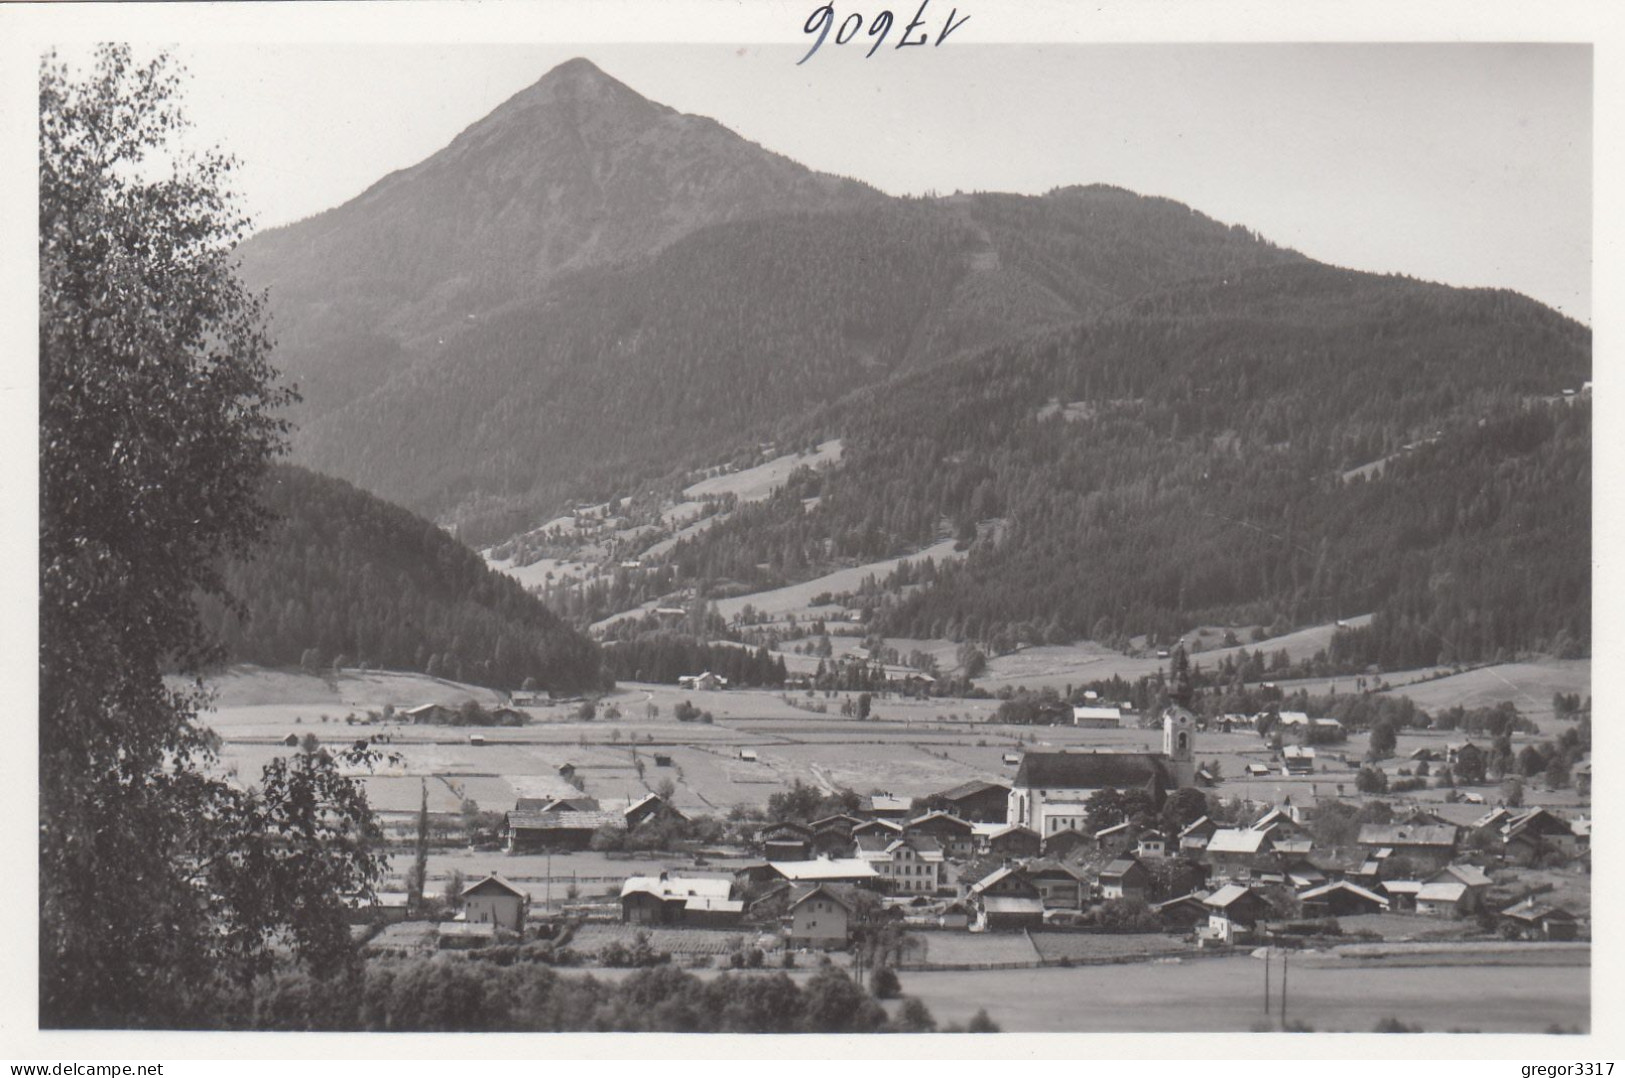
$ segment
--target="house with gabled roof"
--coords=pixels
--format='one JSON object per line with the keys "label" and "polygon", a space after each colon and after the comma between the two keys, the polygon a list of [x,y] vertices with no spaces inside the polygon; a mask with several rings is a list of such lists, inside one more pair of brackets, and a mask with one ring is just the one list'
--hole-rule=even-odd
{"label": "house with gabled roof", "polygon": [[1178,845],[1182,854],[1190,854],[1199,852],[1205,849],[1212,835],[1219,829],[1218,824],[1205,815],[1183,827],[1178,834]]}
{"label": "house with gabled roof", "polygon": [[1388,898],[1369,889],[1346,880],[1339,880],[1306,889],[1298,894],[1304,916],[1309,917],[1342,916],[1386,912],[1391,904]]}
{"label": "house with gabled roof", "polygon": [[505,827],[508,853],[522,853],[579,851],[588,849],[594,833],[603,827],[624,828],[624,815],[615,811],[580,811],[561,810],[542,812],[510,812],[505,815]]}
{"label": "house with gabled roof", "polygon": [[900,822],[910,815],[912,807],[912,799],[888,793],[876,793],[863,797],[860,803],[860,814],[873,819],[886,819]]}
{"label": "house with gabled roof", "polygon": [[1088,892],[1087,882],[1082,872],[1073,866],[1060,861],[1037,859],[1024,863],[1023,873],[1036,889],[1045,909],[1081,909]]}
{"label": "house with gabled roof", "polygon": [[1437,871],[1452,860],[1456,851],[1460,829],[1455,825],[1368,824],[1361,825],[1356,843],[1363,848],[1374,851],[1389,850],[1389,856],[1401,855],[1421,872]]}
{"label": "house with gabled roof", "polygon": [[1042,841],[1039,835],[1030,828],[1012,824],[1003,827],[993,832],[986,838],[987,851],[993,855],[1010,858],[1039,856]]}
{"label": "house with gabled roof", "polygon": [[733,882],[727,878],[691,877],[671,876],[663,871],[657,876],[634,876],[624,880],[620,896],[623,922],[663,925],[676,924],[711,927],[724,927],[739,923],[743,915],[745,902],[733,896]]}
{"label": "house with gabled roof", "polygon": [[1098,881],[1102,898],[1109,899],[1145,901],[1151,880],[1150,872],[1135,856],[1115,858],[1100,870]]}
{"label": "house with gabled roof", "polygon": [[1041,838],[1041,852],[1044,857],[1063,859],[1071,859],[1078,856],[1081,851],[1093,848],[1093,836],[1069,828]]}
{"label": "house with gabled roof", "polygon": [[770,861],[801,861],[810,859],[813,852],[813,830],[809,826],[796,821],[780,821],[763,826],[757,832],[756,837],[766,859]]}
{"label": "house with gabled roof", "polygon": [[934,795],[948,803],[954,816],[975,823],[1006,823],[1008,819],[1009,798],[1011,787],[1002,783],[979,780],[972,780]]}
{"label": "house with gabled roof", "polygon": [[878,880],[879,874],[870,863],[860,858],[838,859],[817,858],[812,860],[784,862],[768,862],[767,867],[771,874],[795,883],[872,883]]}
{"label": "house with gabled roof", "polygon": [[950,857],[967,858],[973,853],[975,844],[974,829],[971,823],[947,812],[938,810],[907,820],[903,826],[903,837],[928,836],[934,839]]}
{"label": "house with gabled roof", "polygon": [[1472,866],[1452,866],[1423,881],[1415,896],[1415,909],[1418,914],[1459,918],[1471,915],[1481,909],[1490,884],[1489,878]]}
{"label": "house with gabled roof", "polygon": [[789,945],[794,948],[811,948],[823,950],[843,949],[850,943],[852,925],[860,918],[860,901],[855,888],[848,885],[821,882],[796,886],[789,903],[790,924]]}
{"label": "house with gabled roof", "polygon": [[1193,892],[1153,904],[1150,907],[1166,928],[1188,931],[1209,920],[1210,911],[1199,894]]}
{"label": "house with gabled roof", "polygon": [[1203,852],[1204,859],[1216,875],[1223,877],[1248,875],[1273,848],[1274,841],[1271,832],[1244,828],[1226,828],[1213,831]]}
{"label": "house with gabled roof", "polygon": [[1244,885],[1231,883],[1224,886],[1202,900],[1209,912],[1209,923],[1200,934],[1202,939],[1228,944],[1239,941],[1252,933],[1259,921],[1266,919],[1272,913],[1269,904],[1255,891]]}
{"label": "house with gabled roof", "polygon": [[496,873],[489,873],[486,877],[464,888],[458,896],[463,909],[462,919],[465,923],[490,925],[517,932],[523,931],[530,904],[530,895]]}
{"label": "house with gabled roof", "polygon": [[649,822],[670,820],[687,821],[687,816],[656,793],[651,792],[628,806],[624,813],[625,825],[629,831]]}
{"label": "house with gabled roof", "polygon": [[1525,939],[1572,940],[1578,937],[1579,920],[1573,913],[1561,906],[1539,902],[1532,896],[1501,911],[1499,916],[1503,924],[1509,924]]}

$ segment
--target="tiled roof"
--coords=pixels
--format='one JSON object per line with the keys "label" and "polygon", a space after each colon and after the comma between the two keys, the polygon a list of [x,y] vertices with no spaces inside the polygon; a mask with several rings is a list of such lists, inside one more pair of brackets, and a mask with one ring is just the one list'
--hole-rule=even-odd
{"label": "tiled roof", "polygon": [[1166,788],[1176,787],[1177,783],[1169,771],[1161,754],[1125,752],[1106,753],[1059,752],[1026,752],[1014,780],[1014,786],[1031,788],[1090,789],[1134,789],[1156,784]]}
{"label": "tiled roof", "polygon": [[1456,844],[1458,828],[1454,825],[1390,825],[1364,824],[1360,829],[1357,841],[1361,846],[1440,846],[1453,848]]}
{"label": "tiled roof", "polygon": [[515,830],[594,830],[607,825],[620,826],[624,824],[624,813],[613,811],[555,811],[551,812],[512,812],[508,814],[508,826]]}

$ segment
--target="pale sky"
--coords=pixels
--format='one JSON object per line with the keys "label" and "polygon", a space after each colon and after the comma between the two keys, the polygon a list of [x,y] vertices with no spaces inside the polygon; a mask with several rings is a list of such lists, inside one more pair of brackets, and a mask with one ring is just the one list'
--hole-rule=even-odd
{"label": "pale sky", "polygon": [[284,223],[338,205],[390,171],[416,163],[558,63],[580,54],[651,100],[716,119],[745,137],[820,170],[853,176],[894,194],[963,189],[1040,193],[1055,186],[1101,182],[1173,198],[1323,261],[1462,285],[1512,287],[1588,322],[1591,315],[1592,64],[1590,47],[1570,45],[1167,45],[1161,44],[949,45],[917,63],[912,53],[874,57],[828,44],[800,67],[801,45],[181,45],[175,50],[192,72],[188,108],[201,136],[240,156],[239,189],[262,227]]}

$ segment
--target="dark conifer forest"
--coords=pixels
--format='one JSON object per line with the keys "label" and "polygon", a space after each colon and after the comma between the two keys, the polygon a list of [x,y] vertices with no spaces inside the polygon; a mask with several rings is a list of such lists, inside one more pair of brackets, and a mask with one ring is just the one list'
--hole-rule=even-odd
{"label": "dark conifer forest", "polygon": [[544,690],[572,691],[599,686],[601,661],[597,647],[556,617],[516,582],[489,569],[477,554],[432,523],[337,480],[291,466],[273,467],[264,488],[263,502],[278,519],[250,556],[232,561],[225,572],[227,589],[243,603],[240,615],[212,597],[199,600],[205,628],[216,632],[233,660],[273,666],[366,666],[413,671],[510,690],[532,679]]}

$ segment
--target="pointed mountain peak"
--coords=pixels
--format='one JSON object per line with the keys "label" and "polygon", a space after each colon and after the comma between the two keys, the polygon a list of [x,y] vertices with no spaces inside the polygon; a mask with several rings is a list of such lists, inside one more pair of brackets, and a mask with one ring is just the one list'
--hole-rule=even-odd
{"label": "pointed mountain peak", "polygon": [[602,101],[619,100],[636,102],[648,105],[654,104],[622,82],[607,74],[587,58],[577,57],[560,64],[550,70],[531,86],[517,95],[514,100],[529,103],[548,101]]}

